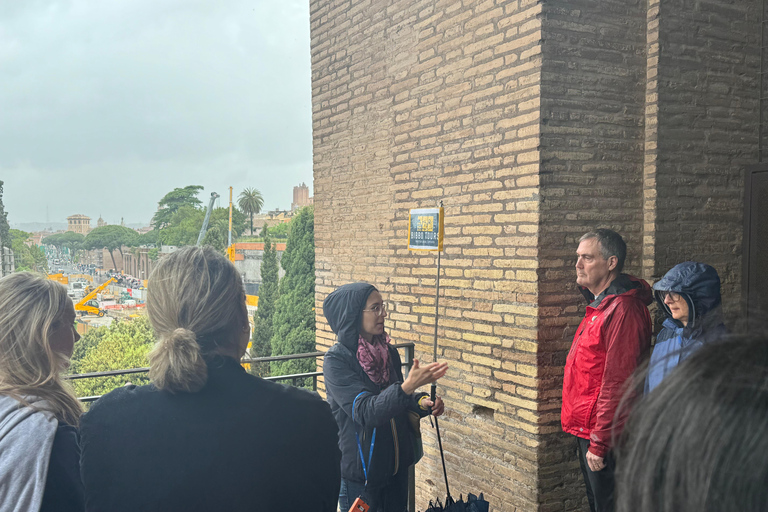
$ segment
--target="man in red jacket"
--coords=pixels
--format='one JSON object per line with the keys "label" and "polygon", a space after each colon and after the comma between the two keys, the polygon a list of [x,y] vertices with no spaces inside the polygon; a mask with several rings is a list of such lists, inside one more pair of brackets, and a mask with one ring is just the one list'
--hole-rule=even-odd
{"label": "man in red jacket", "polygon": [[626,245],[620,234],[608,229],[598,229],[582,236],[577,251],[577,283],[589,303],[585,316],[578,328],[566,362],[564,375],[561,420],[563,430],[575,436],[591,512],[613,512],[614,462],[611,443],[613,433],[621,427],[613,421],[627,381],[650,348],[651,320],[647,307],[652,301],[651,287],[643,280],[621,273],[626,255]]}

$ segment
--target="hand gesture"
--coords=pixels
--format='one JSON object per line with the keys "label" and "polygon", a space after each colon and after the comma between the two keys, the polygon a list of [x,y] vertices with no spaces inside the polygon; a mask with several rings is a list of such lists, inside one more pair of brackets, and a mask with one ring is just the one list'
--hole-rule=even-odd
{"label": "hand gesture", "polygon": [[414,359],[412,367],[405,381],[402,385],[403,391],[407,394],[412,394],[421,386],[432,383],[444,376],[447,371],[448,367],[447,363],[442,363],[434,362],[422,367],[417,359]]}

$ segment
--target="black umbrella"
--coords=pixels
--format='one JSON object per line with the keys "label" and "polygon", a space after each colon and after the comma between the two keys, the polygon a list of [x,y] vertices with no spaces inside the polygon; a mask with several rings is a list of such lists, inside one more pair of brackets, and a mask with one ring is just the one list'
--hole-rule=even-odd
{"label": "black umbrella", "polygon": [[461,496],[458,502],[454,502],[450,496],[447,497],[445,506],[442,504],[439,499],[434,502],[430,502],[429,506],[424,512],[489,512],[489,502],[486,501],[482,493],[478,497],[470,493],[467,498],[466,503]]}

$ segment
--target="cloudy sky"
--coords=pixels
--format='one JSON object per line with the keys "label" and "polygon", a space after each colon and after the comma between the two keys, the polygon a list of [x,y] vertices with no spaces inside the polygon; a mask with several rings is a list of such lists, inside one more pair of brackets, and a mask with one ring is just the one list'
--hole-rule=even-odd
{"label": "cloudy sky", "polygon": [[258,187],[265,199],[265,209],[290,208],[293,186],[303,182],[312,187],[311,92],[309,9],[307,0],[108,0],[16,0],[0,2],[0,180],[5,181],[4,201],[10,222],[65,222],[66,215],[81,213],[117,224],[122,216],[127,223],[148,223],[161,197],[173,188],[194,184],[206,187],[200,197],[205,203],[213,190],[225,197],[232,185],[236,195],[245,187]]}

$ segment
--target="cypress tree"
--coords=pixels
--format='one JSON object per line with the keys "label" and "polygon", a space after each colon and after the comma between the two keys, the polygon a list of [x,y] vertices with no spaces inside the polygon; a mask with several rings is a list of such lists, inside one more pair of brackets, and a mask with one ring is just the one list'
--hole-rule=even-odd
{"label": "cypress tree", "polygon": [[[311,352],[315,352],[315,263],[314,240],[314,208],[310,206],[302,209],[291,221],[290,231],[281,263],[286,275],[280,280],[279,295],[273,321],[272,354],[276,356]],[[316,371],[316,362],[314,358],[271,363],[272,375],[283,375]]]}
{"label": "cypress tree", "polygon": [[[275,245],[272,242],[265,223],[262,233],[264,244],[264,250],[260,268],[261,276],[261,283],[258,290],[259,296],[258,308],[254,316],[254,330],[252,336],[251,357],[267,357],[272,354],[271,341],[273,334],[273,317],[278,294],[278,265]],[[252,363],[250,372],[260,377],[269,376],[270,363]]]}

